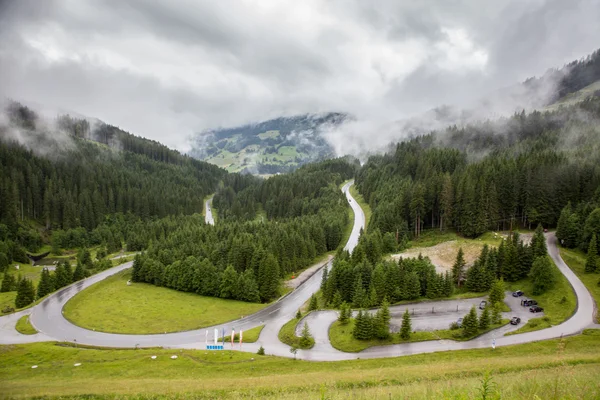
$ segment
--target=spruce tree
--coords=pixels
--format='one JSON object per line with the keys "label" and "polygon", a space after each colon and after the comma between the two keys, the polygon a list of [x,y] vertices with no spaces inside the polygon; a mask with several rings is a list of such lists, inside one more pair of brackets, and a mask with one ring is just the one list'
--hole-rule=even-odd
{"label": "spruce tree", "polygon": [[279,281],[279,266],[277,261],[272,254],[268,254],[261,262],[258,273],[258,283],[261,300],[264,302],[268,302],[276,297],[278,293]]}
{"label": "spruce tree", "polygon": [[489,307],[485,307],[480,317],[479,322],[479,329],[484,330],[488,329],[490,325],[490,318]]}
{"label": "spruce tree", "polygon": [[7,271],[7,272],[4,273],[2,284],[0,288],[0,292],[8,292],[13,291],[17,289],[17,283],[14,277],[11,273]]}
{"label": "spruce tree", "polygon": [[597,251],[597,237],[595,233],[594,233],[591,238],[588,248],[587,256],[585,266],[585,272],[589,273],[596,272],[598,267],[597,256],[598,252]]}
{"label": "spruce tree", "polygon": [[493,305],[492,303],[492,308],[491,323],[496,325],[501,323],[501,307],[500,303],[494,303]]}
{"label": "spruce tree", "polygon": [[26,306],[32,303],[35,299],[35,290],[33,284],[30,279],[25,278],[21,278],[17,290],[17,295],[15,301],[15,307],[18,309]]}
{"label": "spruce tree", "polygon": [[404,340],[409,340],[412,332],[411,317],[409,313],[408,309],[406,309],[404,314],[403,315],[401,327],[400,332],[400,337]]}
{"label": "spruce tree", "polygon": [[533,289],[532,291],[533,295],[539,295],[544,293],[553,287],[556,281],[555,271],[551,261],[547,255],[536,259],[531,269],[530,274],[533,284]]}
{"label": "spruce tree", "polygon": [[367,300],[366,295],[365,289],[363,288],[362,281],[362,277],[361,279],[360,275],[356,281],[354,288],[354,293],[352,298],[352,302],[353,306],[357,308],[361,308],[365,306]]}
{"label": "spruce tree", "polygon": [[237,288],[238,276],[235,270],[232,265],[229,265],[221,275],[220,294],[220,298],[230,299],[235,298],[237,294]]}
{"label": "spruce tree", "polygon": [[458,251],[457,256],[452,268],[452,272],[453,280],[456,286],[459,288],[464,277],[464,270],[466,263],[464,259],[464,253],[461,246]]}
{"label": "spruce tree", "polygon": [[531,245],[533,256],[534,261],[538,257],[547,255],[547,249],[545,237],[543,232],[543,228],[541,224],[538,225],[532,238]]}
{"label": "spruce tree", "polygon": [[317,298],[314,293],[311,296],[309,306],[309,311],[317,310],[318,308],[318,302]]}
{"label": "spruce tree", "polygon": [[421,293],[421,286],[419,278],[416,272],[411,272],[408,277],[406,284],[407,299],[413,300],[419,298]]}
{"label": "spruce tree", "polygon": [[302,318],[302,314],[300,310],[301,309],[298,309],[295,317],[298,321],[299,320]]}
{"label": "spruce tree", "polygon": [[327,282],[328,276],[328,267],[326,264],[323,268],[322,278],[321,283],[320,289],[323,293],[326,289]]}
{"label": "spruce tree", "polygon": [[308,326],[306,322],[305,321],[302,331],[299,343],[300,347],[305,349],[310,348],[313,343],[313,338],[311,334]]}
{"label": "spruce tree", "polygon": [[54,290],[57,290],[70,284],[69,276],[67,271],[65,268],[65,263],[58,263],[58,264],[54,272]]}
{"label": "spruce tree", "polygon": [[54,284],[51,276],[47,268],[43,268],[38,285],[37,292],[37,298],[41,298],[52,292],[54,289]]}
{"label": "spruce tree", "polygon": [[463,318],[462,326],[463,330],[463,334],[466,338],[472,336],[476,334],[479,327],[479,323],[476,310],[474,306],[470,310],[468,314]]}
{"label": "spruce tree", "polygon": [[505,297],[504,284],[505,283],[501,280],[497,280],[493,283],[489,296],[489,302],[492,304],[499,304],[503,302]]}
{"label": "spruce tree", "polygon": [[454,291],[454,287],[452,279],[449,272],[447,271],[446,270],[443,281],[444,289],[443,288],[444,293],[444,297],[451,297]]}
{"label": "spruce tree", "polygon": [[389,305],[385,298],[380,308],[377,312],[374,321],[374,328],[376,337],[380,339],[387,339],[389,336],[389,323],[391,318],[389,309]]}
{"label": "spruce tree", "polygon": [[349,305],[345,302],[341,304],[339,316],[338,321],[344,325],[348,323],[351,313],[351,311]]}
{"label": "spruce tree", "polygon": [[331,306],[334,308],[339,308],[342,303],[342,297],[339,291],[340,290],[336,291],[331,302]]}
{"label": "spruce tree", "polygon": [[73,274],[73,281],[75,282],[84,279],[86,275],[83,265],[79,262],[78,261],[75,270]]}
{"label": "spruce tree", "polygon": [[378,305],[378,296],[375,288],[374,285],[371,285],[369,291],[368,300],[367,302],[369,307],[374,307]]}

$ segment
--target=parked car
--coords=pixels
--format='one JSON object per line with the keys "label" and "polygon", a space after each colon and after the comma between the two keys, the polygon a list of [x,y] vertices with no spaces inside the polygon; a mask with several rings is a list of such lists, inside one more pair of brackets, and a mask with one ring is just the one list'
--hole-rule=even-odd
{"label": "parked car", "polygon": [[510,322],[510,324],[514,325],[518,325],[521,321],[522,320],[518,317],[513,317]]}
{"label": "parked car", "polygon": [[487,301],[481,301],[479,305],[479,309],[484,310],[487,305]]}
{"label": "parked car", "polygon": [[530,313],[531,312],[534,313],[543,312],[543,308],[536,305],[529,308]]}
{"label": "parked car", "polygon": [[459,328],[462,326],[463,318],[458,318],[457,322],[456,322]]}
{"label": "parked car", "polygon": [[538,302],[536,300],[530,299],[526,299],[522,301],[522,306],[526,306],[528,307],[538,305]]}
{"label": "parked car", "polygon": [[524,293],[520,290],[518,290],[512,293],[513,298],[514,297],[519,297],[524,295]]}

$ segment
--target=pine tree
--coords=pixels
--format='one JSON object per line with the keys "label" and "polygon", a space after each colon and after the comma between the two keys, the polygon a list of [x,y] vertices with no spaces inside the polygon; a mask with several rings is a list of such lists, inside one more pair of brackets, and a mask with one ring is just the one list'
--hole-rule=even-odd
{"label": "pine tree", "polygon": [[331,302],[331,306],[334,308],[339,308],[342,303],[342,297],[339,291],[336,291]]}
{"label": "pine tree", "polygon": [[0,292],[6,292],[13,291],[17,289],[17,283],[14,277],[11,273],[7,271],[7,272],[4,273],[2,284],[0,288]]}
{"label": "pine tree", "polygon": [[238,291],[237,288],[238,276],[235,270],[232,265],[229,265],[221,275],[220,296],[222,298],[230,299],[235,298]]}
{"label": "pine tree", "polygon": [[368,300],[367,302],[369,307],[374,307],[378,305],[378,296],[376,291],[374,285],[371,285],[369,291]]}
{"label": "pine tree", "polygon": [[490,318],[489,307],[485,307],[480,317],[479,322],[479,329],[484,330],[488,329],[490,325]]}
{"label": "pine tree", "polygon": [[476,310],[474,306],[473,306],[467,315],[463,319],[462,326],[463,330],[463,334],[466,338],[472,336],[476,334],[479,327],[479,323]]}
{"label": "pine tree", "polygon": [[38,285],[37,292],[37,298],[41,298],[52,292],[54,289],[54,284],[51,276],[47,268],[43,268]]}
{"label": "pine tree", "polygon": [[325,291],[328,277],[328,267],[326,264],[323,268],[323,271],[320,289],[323,293]]}
{"label": "pine tree", "polygon": [[444,287],[444,297],[451,297],[454,291],[454,287],[452,279],[448,271],[446,271],[444,277],[443,283]]}
{"label": "pine tree", "polygon": [[35,290],[33,284],[30,279],[25,278],[21,278],[17,290],[17,295],[15,301],[15,307],[18,309],[26,306],[32,303],[35,299]]}
{"label": "pine tree", "polygon": [[541,224],[538,225],[532,238],[531,244],[531,248],[533,253],[533,258],[534,260],[538,257],[544,256],[548,254],[547,249],[545,237],[543,232],[543,228]]}
{"label": "pine tree", "polygon": [[421,286],[419,278],[416,272],[412,272],[408,275],[408,279],[406,284],[407,290],[407,299],[413,300],[419,298],[421,293]]}
{"label": "pine tree", "polygon": [[385,298],[380,308],[377,312],[374,322],[374,328],[376,337],[380,339],[387,339],[389,336],[389,323],[391,318],[389,308],[389,304]]}
{"label": "pine tree", "polygon": [[361,308],[364,307],[367,300],[366,296],[366,292],[362,284],[362,277],[361,279],[360,275],[356,281],[354,288],[354,292],[352,300],[353,306],[357,308]]}
{"label": "pine tree", "polygon": [[73,275],[73,281],[75,282],[84,279],[86,275],[83,265],[78,261],[74,272]]}
{"label": "pine tree", "polygon": [[401,327],[400,332],[400,337],[404,340],[409,340],[412,332],[411,317],[409,313],[408,309],[406,309],[404,314],[403,315]]}
{"label": "pine tree", "polygon": [[464,259],[464,253],[461,246],[459,249],[454,265],[453,263],[452,272],[453,280],[456,286],[460,288],[462,281],[464,278],[464,270],[466,263]]}
{"label": "pine tree", "polygon": [[595,233],[594,233],[591,238],[588,248],[588,251],[585,266],[585,272],[588,273],[596,272],[598,267],[597,254],[598,254],[597,249],[597,237]]}
{"label": "pine tree", "polygon": [[373,338],[373,319],[369,313],[365,311],[360,310],[355,320],[355,326],[353,331],[353,335],[356,339],[363,340],[369,340]]}
{"label": "pine tree", "polygon": [[314,293],[311,296],[309,306],[309,311],[313,311],[318,309],[318,302],[317,298]]}
{"label": "pine tree", "polygon": [[306,349],[311,347],[313,343],[313,338],[311,334],[308,326],[306,322],[305,321],[302,331],[299,343],[300,347]]}
{"label": "pine tree", "polygon": [[554,286],[556,278],[552,262],[547,256],[537,258],[533,264],[530,274],[533,284],[533,289],[532,293],[535,295],[543,294]]}
{"label": "pine tree", "polygon": [[497,280],[493,283],[489,296],[489,300],[491,304],[499,304],[503,302],[505,297],[504,284],[505,283],[501,280]]}
{"label": "pine tree", "polygon": [[501,323],[501,307],[500,303],[496,303],[492,304],[492,309],[491,322],[496,325]]}
{"label": "pine tree", "polygon": [[302,318],[302,314],[300,310],[301,309],[298,309],[295,317],[298,321],[299,320]]}
{"label": "pine tree", "polygon": [[70,284],[71,283],[69,277],[68,271],[66,269],[65,264],[68,264],[68,261],[62,263],[58,263],[58,264],[54,272],[54,290],[57,290]]}
{"label": "pine tree", "polygon": [[276,297],[278,293],[279,281],[279,266],[277,261],[272,254],[268,254],[263,260],[260,265],[258,273],[258,283],[261,300],[265,302],[269,301]]}
{"label": "pine tree", "polygon": [[343,324],[347,324],[351,315],[351,313],[350,306],[345,302],[341,304],[339,316],[338,321]]}

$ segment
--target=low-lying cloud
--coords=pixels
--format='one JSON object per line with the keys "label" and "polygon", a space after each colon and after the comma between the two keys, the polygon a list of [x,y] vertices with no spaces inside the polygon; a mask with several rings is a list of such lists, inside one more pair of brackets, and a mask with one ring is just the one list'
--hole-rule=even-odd
{"label": "low-lying cloud", "polygon": [[[511,112],[515,105],[493,93],[591,52],[598,47],[600,6],[597,0],[536,0],[532,1],[502,0],[491,3],[472,0],[415,2],[384,0],[373,3],[358,0],[308,1],[275,0],[154,2],[148,1],[9,0],[0,3],[0,96],[76,111],[184,151],[189,148],[189,137],[195,133],[219,127],[229,127],[282,116],[343,110],[355,119],[326,135],[339,154],[382,147],[408,132],[405,124],[395,122],[410,119],[424,130],[439,124],[427,111],[444,104],[483,112],[476,117]],[[478,102],[491,94],[496,104]]]}

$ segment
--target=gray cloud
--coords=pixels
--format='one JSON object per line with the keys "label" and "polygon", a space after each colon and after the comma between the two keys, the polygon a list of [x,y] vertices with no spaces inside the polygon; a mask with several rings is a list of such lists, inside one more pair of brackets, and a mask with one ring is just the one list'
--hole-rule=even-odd
{"label": "gray cloud", "polygon": [[[0,96],[77,111],[185,151],[190,134],[212,128],[238,125],[279,116],[344,110],[357,118],[328,136],[340,153],[374,147],[374,136],[378,146],[405,134],[404,125],[392,122],[415,116],[441,104],[472,105],[484,96],[591,52],[598,46],[600,7],[599,0],[549,0],[484,2],[473,0],[376,1],[375,5],[362,0],[306,1],[201,1],[183,0],[168,2],[149,1],[7,0],[0,2]],[[510,112],[514,96],[497,98],[490,113]]]}

